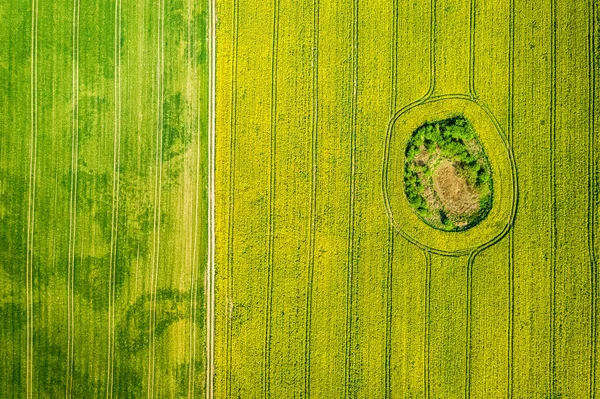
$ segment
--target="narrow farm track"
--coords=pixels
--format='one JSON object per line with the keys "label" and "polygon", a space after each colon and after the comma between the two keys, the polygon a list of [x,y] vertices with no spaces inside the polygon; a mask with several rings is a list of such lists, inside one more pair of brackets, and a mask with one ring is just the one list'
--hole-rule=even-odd
{"label": "narrow farm track", "polygon": [[349,189],[348,227],[347,250],[347,268],[345,346],[345,372],[344,397],[355,397],[353,371],[353,345],[355,341],[353,327],[355,317],[354,312],[355,268],[355,241],[356,199],[357,147],[356,140],[357,132],[357,107],[359,76],[359,39],[358,0],[354,0],[352,20],[352,86],[350,120],[350,156]]}
{"label": "narrow farm track", "polygon": [[596,140],[595,136],[597,123],[596,116],[597,72],[596,68],[598,61],[595,56],[598,45],[596,35],[597,4],[590,0],[589,5],[588,37],[589,41],[588,47],[589,101],[588,172],[588,212],[587,217],[588,239],[588,250],[590,258],[590,274],[591,294],[590,317],[590,359],[589,396],[594,399],[597,395],[596,389],[598,342],[597,332],[598,328],[597,300],[598,294],[598,268],[595,241],[596,233],[596,206],[598,199],[597,182],[598,178],[594,167],[596,160]]}
{"label": "narrow farm track", "polygon": [[[507,383],[506,392],[508,398],[512,398],[514,391],[514,364],[513,366],[514,352],[515,316],[515,299],[514,295],[515,289],[514,241],[515,241],[514,229],[511,229],[508,234],[508,275],[507,294],[508,298],[507,335],[508,344],[507,347],[507,373],[506,377]],[[509,9],[509,26],[508,73],[507,84],[508,88],[507,95],[507,122],[506,133],[511,147],[514,147],[514,123],[515,111],[514,107],[515,91],[515,0],[510,0]]]}
{"label": "narrow farm track", "polygon": [[550,255],[551,263],[550,290],[550,308],[549,329],[550,333],[549,344],[549,357],[548,361],[549,375],[549,391],[553,396],[556,389],[556,289],[557,255],[557,226],[556,222],[557,210],[557,204],[556,169],[557,165],[556,156],[557,149],[556,144],[556,129],[557,117],[556,113],[557,91],[557,12],[557,0],[551,0],[550,5],[551,22],[550,49],[551,70],[550,75],[551,82],[550,105],[550,161],[549,185],[551,217],[549,218],[549,222],[551,251]]}
{"label": "narrow farm track", "polygon": [[269,212],[269,231],[268,235],[269,239],[268,254],[268,281],[266,286],[265,317],[264,357],[263,372],[263,396],[265,399],[270,397],[271,349],[272,325],[273,284],[275,225],[274,217],[276,206],[276,167],[275,167],[277,136],[277,95],[278,85],[277,77],[278,41],[279,25],[280,21],[279,16],[279,0],[274,0],[273,5],[273,31],[272,35],[271,70],[271,106],[270,159]]}
{"label": "narrow farm track", "polygon": [[34,326],[33,305],[33,266],[34,244],[35,210],[35,201],[37,154],[38,118],[37,82],[38,20],[38,4],[36,0],[33,0],[31,12],[31,100],[31,140],[29,152],[29,178],[28,193],[27,226],[26,269],[26,298],[27,318],[26,361],[26,395],[28,399],[33,397],[33,330]]}
{"label": "narrow farm track", "polygon": [[164,4],[159,0],[157,6],[156,29],[157,33],[156,58],[156,95],[156,143],[154,151],[155,155],[154,176],[153,213],[152,244],[151,255],[149,320],[148,371],[147,392],[148,398],[154,398],[155,368],[155,347],[157,294],[160,253],[161,225],[162,181],[163,135],[164,67],[164,59],[163,55],[164,47]]}
{"label": "narrow farm track", "polygon": [[308,266],[306,293],[304,352],[304,397],[310,397],[311,393],[311,349],[312,327],[312,315],[313,303],[312,299],[315,265],[315,245],[316,223],[316,202],[318,166],[318,130],[319,126],[318,111],[319,102],[318,81],[318,68],[319,64],[318,60],[319,36],[319,0],[313,0],[313,27],[312,38],[313,48],[311,73],[312,77],[311,87],[312,97],[311,109],[312,115],[311,138],[311,180],[310,211],[309,216],[310,220]]}
{"label": "narrow farm track", "polygon": [[106,387],[106,398],[113,398],[114,380],[115,324],[116,278],[116,259],[118,230],[120,183],[119,177],[121,152],[121,115],[122,111],[121,102],[121,80],[120,76],[121,70],[121,48],[120,44],[121,38],[121,0],[115,0],[115,25],[114,74],[115,78],[114,87],[114,99],[115,105],[114,120],[113,169],[111,223],[108,287],[109,294],[108,301],[108,325]]}
{"label": "narrow farm track", "polygon": [[[597,153],[597,40],[595,3],[452,0],[375,1],[368,4],[354,1],[301,3],[285,0],[257,5],[246,0],[217,0],[217,40],[216,145],[216,178],[216,321],[214,382],[216,397],[584,397],[597,395],[597,250],[598,246]],[[494,197],[495,202],[517,210],[515,218],[502,222],[497,238],[454,257],[410,243],[390,221],[381,194],[382,160],[390,116],[416,101],[424,102],[439,95],[472,97],[492,115],[516,172],[513,198]],[[276,69],[273,56],[273,15],[278,15]],[[512,170],[503,170],[494,177],[503,180]],[[275,119],[272,110],[274,92],[278,101]]]}
{"label": "narrow farm track", "polygon": [[49,3],[13,0],[0,4],[0,16],[8,22],[0,28],[0,227],[0,397],[77,397],[96,398],[131,397],[200,397],[206,393],[204,274],[207,262],[208,94],[208,3],[186,0],[170,2],[103,0],[61,0]]}
{"label": "narrow farm track", "polygon": [[[388,252],[387,267],[386,292],[386,317],[385,348],[385,382],[384,386],[386,399],[392,398],[391,381],[392,334],[393,304],[393,291],[392,287],[393,279],[393,264],[395,231],[391,222],[388,227],[387,248]],[[390,99],[390,118],[396,113],[397,79],[398,35],[398,1],[394,0],[392,8],[393,17],[392,26],[390,84],[391,82]]]}
{"label": "narrow farm track", "polygon": [[79,43],[80,32],[79,30],[80,14],[80,8],[78,0],[73,0],[72,37],[72,115],[71,138],[71,163],[70,182],[69,205],[69,236],[68,251],[67,294],[67,349],[66,390],[65,394],[68,399],[73,396],[73,390],[74,348],[74,331],[75,327],[74,316],[74,308],[75,260],[77,229],[77,195],[79,160]]}

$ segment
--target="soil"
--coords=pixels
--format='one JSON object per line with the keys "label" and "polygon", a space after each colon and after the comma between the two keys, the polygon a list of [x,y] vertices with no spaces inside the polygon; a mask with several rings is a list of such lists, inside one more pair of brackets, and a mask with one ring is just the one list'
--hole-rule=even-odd
{"label": "soil", "polygon": [[479,196],[467,183],[466,179],[458,174],[455,166],[451,161],[445,160],[438,166],[433,175],[433,183],[434,189],[446,210],[451,214],[462,215],[475,213],[479,208]]}

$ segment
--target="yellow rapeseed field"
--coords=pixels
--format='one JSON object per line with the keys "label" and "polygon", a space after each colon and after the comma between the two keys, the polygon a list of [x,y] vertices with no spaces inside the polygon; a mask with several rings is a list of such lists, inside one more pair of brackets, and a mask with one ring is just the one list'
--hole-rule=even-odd
{"label": "yellow rapeseed field", "polygon": [[[506,0],[385,0],[291,1],[217,0],[216,107],[216,278],[215,397],[224,398],[384,398],[593,398],[600,390],[598,367],[598,153],[598,4],[593,0],[536,1]],[[456,232],[441,231],[424,223],[407,203],[403,182],[405,147],[412,132],[424,123],[460,115],[469,119],[492,167],[493,203],[488,215],[476,227]]]}

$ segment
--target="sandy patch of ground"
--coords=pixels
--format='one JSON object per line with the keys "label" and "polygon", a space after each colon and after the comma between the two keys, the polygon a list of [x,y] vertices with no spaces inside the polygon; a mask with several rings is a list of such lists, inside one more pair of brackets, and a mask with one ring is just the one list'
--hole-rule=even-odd
{"label": "sandy patch of ground", "polygon": [[479,196],[467,183],[466,179],[458,175],[455,167],[451,161],[445,160],[437,167],[433,175],[433,185],[434,189],[445,208],[450,213],[456,215],[465,215],[475,213],[479,208]]}

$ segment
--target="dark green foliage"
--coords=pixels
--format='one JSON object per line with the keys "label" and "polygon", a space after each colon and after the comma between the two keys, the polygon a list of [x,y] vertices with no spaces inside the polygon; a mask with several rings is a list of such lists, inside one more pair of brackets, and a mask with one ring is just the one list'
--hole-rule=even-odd
{"label": "dark green foliage", "polygon": [[186,119],[190,117],[190,111],[189,106],[181,93],[177,93],[166,100],[164,106],[163,144],[163,160],[169,160],[185,152],[192,141],[192,131],[189,130]]}
{"label": "dark green foliage", "polygon": [[[408,201],[418,215],[430,226],[447,231],[461,231],[473,227],[486,217],[491,208],[493,195],[491,169],[489,162],[472,126],[464,116],[458,115],[447,119],[429,122],[416,129],[406,146],[405,155],[405,168],[404,172],[405,192]],[[456,172],[479,197],[479,205],[477,210],[466,215],[454,214],[445,207],[434,187],[433,176],[436,169],[443,162],[451,162]]]}
{"label": "dark green foliage", "polygon": [[[156,304],[155,307],[156,318],[155,333],[158,338],[165,332],[168,327],[177,321],[188,318],[190,314],[189,304],[190,306],[189,294],[184,295],[183,293],[175,290],[159,290],[156,294],[155,298],[150,295],[145,295],[139,298],[134,304],[130,306],[126,313],[120,329],[119,340],[119,346],[129,351],[134,352],[147,347],[149,338],[149,316],[154,300]],[[197,321],[201,323],[202,320]]]}
{"label": "dark green foliage", "polygon": [[[27,190],[26,181],[12,176],[0,176],[0,267],[8,274],[14,277],[21,277],[22,271],[22,266],[25,262],[26,246],[27,201]],[[18,184],[14,184],[10,187],[7,186],[11,180],[20,182]]]}

